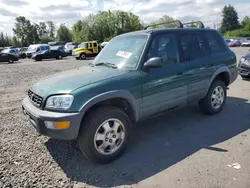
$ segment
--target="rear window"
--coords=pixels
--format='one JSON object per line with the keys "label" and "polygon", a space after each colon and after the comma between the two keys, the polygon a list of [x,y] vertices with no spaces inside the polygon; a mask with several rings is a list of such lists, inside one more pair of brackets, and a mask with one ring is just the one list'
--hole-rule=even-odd
{"label": "rear window", "polygon": [[211,31],[207,32],[206,31],[206,36],[208,41],[209,47],[211,51],[211,53],[218,53],[222,52],[226,50],[224,45],[223,41],[217,32]]}

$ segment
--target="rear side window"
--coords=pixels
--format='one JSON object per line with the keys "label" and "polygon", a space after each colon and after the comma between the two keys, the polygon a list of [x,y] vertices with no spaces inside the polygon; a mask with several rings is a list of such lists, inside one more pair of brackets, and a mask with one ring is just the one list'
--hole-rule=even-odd
{"label": "rear side window", "polygon": [[225,51],[225,47],[224,46],[223,41],[219,35],[218,34],[218,33],[210,31],[208,32],[206,32],[206,36],[208,41],[209,47],[211,51],[211,53],[219,53]]}
{"label": "rear side window", "polygon": [[194,35],[196,35],[196,38],[198,43],[201,56],[201,57],[205,57],[210,55],[210,50],[208,44],[208,43],[205,39],[204,35],[203,35],[200,33]]}
{"label": "rear side window", "polygon": [[96,47],[97,47],[97,43],[93,43],[93,46]]}
{"label": "rear side window", "polygon": [[184,61],[190,61],[201,58],[200,57],[200,48],[197,41],[196,36],[195,34],[188,33],[180,36],[180,40],[182,49],[183,51]]}

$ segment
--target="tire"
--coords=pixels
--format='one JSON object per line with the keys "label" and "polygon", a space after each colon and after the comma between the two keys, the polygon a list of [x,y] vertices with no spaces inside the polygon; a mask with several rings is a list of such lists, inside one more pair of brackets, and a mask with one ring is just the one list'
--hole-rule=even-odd
{"label": "tire", "polygon": [[13,60],[9,60],[9,64],[10,62],[11,64],[15,62]]}
{"label": "tire", "polygon": [[[129,140],[132,125],[130,119],[126,113],[119,108],[110,106],[101,107],[93,111],[87,116],[86,120],[82,123],[80,132],[78,137],[78,141],[79,147],[84,156],[89,160],[95,163],[102,164],[106,164],[112,162],[121,156],[124,151]],[[117,131],[112,132],[112,123],[116,122],[119,131],[121,132]],[[110,123],[108,127],[109,131],[107,132],[103,127],[106,121]],[[95,141],[96,136],[101,134],[100,140]],[[111,148],[113,144],[115,152],[110,151],[110,146]],[[102,151],[101,147],[103,145],[104,149]],[[120,136],[125,139],[119,139]]]}
{"label": "tire", "polygon": [[[215,80],[210,87],[207,94],[205,98],[204,98],[199,101],[199,105],[202,112],[209,115],[214,115],[222,111],[223,108],[225,104],[227,95],[227,92],[225,83],[221,80]],[[218,89],[219,88],[221,94],[222,91],[223,93],[223,97],[220,93],[219,98],[218,97],[219,96],[214,93],[216,93],[215,89]],[[216,100],[213,98],[215,98],[219,101],[217,103]],[[213,101],[215,102],[213,106]],[[216,97],[213,96],[218,96]]]}
{"label": "tire", "polygon": [[62,59],[62,58],[61,54],[58,58],[58,59]]}
{"label": "tire", "polygon": [[87,57],[86,53],[83,53],[80,55],[80,59],[85,60]]}

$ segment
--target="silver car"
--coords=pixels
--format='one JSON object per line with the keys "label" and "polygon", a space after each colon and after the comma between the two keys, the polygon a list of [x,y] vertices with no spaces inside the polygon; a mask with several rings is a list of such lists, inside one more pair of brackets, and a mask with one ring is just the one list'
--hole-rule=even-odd
{"label": "silver car", "polygon": [[15,55],[17,57],[19,57],[19,50],[16,48],[6,48],[8,49],[4,49],[4,50],[0,52],[5,53],[7,53]]}

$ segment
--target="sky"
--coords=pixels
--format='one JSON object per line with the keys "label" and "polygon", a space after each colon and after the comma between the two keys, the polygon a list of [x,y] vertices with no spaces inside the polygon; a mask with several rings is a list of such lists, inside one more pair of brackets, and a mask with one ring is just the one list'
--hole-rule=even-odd
{"label": "sky", "polygon": [[0,0],[0,30],[9,34],[12,34],[12,28],[14,24],[15,17],[20,16],[24,16],[33,22],[47,21],[49,20],[53,21],[58,25],[63,23],[70,27],[78,20],[82,19],[91,13],[95,13],[101,10],[118,10],[129,11],[139,16],[143,22],[148,23],[159,18],[165,14],[171,16],[176,19],[179,19],[183,22],[195,20],[200,20],[204,22],[206,26],[213,27],[214,23],[217,24],[221,21],[221,10],[227,3],[232,5],[237,9],[240,21],[245,15],[250,16],[250,0]]}

